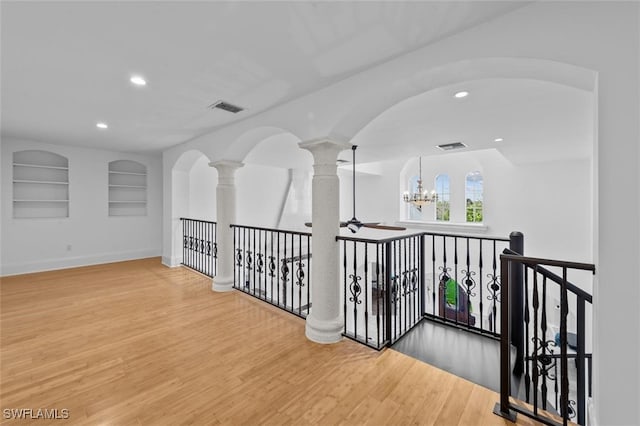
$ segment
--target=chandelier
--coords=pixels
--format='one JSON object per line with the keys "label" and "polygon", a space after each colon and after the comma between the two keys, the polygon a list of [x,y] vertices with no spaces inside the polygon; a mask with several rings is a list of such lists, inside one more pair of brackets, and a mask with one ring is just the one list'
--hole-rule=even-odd
{"label": "chandelier", "polygon": [[403,199],[405,202],[413,204],[420,212],[423,205],[433,202],[437,200],[437,195],[434,189],[430,193],[424,190],[422,182],[422,170],[421,157],[419,157],[419,178],[417,182],[417,191],[411,194],[406,190],[403,195]]}

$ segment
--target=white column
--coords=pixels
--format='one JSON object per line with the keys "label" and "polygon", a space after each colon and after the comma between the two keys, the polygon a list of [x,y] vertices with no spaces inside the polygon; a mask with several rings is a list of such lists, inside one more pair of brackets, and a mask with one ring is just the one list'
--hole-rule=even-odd
{"label": "white column", "polygon": [[342,339],[343,320],[340,315],[339,272],[339,246],[335,238],[339,232],[339,181],[336,162],[338,153],[351,147],[349,143],[326,138],[300,143],[300,147],[311,152],[314,158],[314,173],[312,181],[312,247],[313,265],[311,281],[311,289],[312,305],[310,313],[306,319],[306,335],[308,339],[320,343],[335,343]]}
{"label": "white column", "polygon": [[235,223],[236,215],[236,202],[235,173],[237,169],[243,166],[243,163],[232,161],[222,160],[208,164],[218,170],[218,182],[216,190],[217,236],[217,270],[216,275],[213,280],[212,290],[220,292],[232,291],[234,283],[234,261],[233,232],[229,225]]}

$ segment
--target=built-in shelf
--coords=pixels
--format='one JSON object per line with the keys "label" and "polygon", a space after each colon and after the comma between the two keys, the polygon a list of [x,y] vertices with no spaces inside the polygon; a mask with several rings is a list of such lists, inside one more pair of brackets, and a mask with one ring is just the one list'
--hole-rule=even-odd
{"label": "built-in shelf", "polygon": [[51,181],[37,180],[13,180],[13,183],[35,184],[40,184],[59,185],[68,185],[68,182]]}
{"label": "built-in shelf", "polygon": [[34,203],[67,203],[70,201],[67,199],[63,200],[43,199],[16,199],[12,200],[15,202]]}
{"label": "built-in shelf", "polygon": [[111,184],[110,186],[109,184],[109,188],[129,188],[142,189],[146,189],[146,186],[138,185],[115,185]]}
{"label": "built-in shelf", "polygon": [[[68,167],[57,166],[53,166],[38,164],[18,163],[13,162],[13,166],[16,167],[39,168],[47,169],[62,170],[68,170]],[[24,152],[28,152],[26,151],[21,151]]]}
{"label": "built-in shelf", "polygon": [[64,218],[69,216],[69,163],[67,158],[56,153],[39,150],[27,150],[13,152],[13,218]]}
{"label": "built-in shelf", "polygon": [[143,216],[147,214],[147,179],[146,166],[140,163],[129,160],[117,160],[109,163],[108,170],[108,183],[109,197],[108,204],[109,216]]}
{"label": "built-in shelf", "polygon": [[[109,174],[126,175],[142,176],[146,176],[146,171],[145,173],[135,172],[129,172],[115,171],[111,171],[110,169]],[[125,161],[127,160],[123,160],[121,161]]]}

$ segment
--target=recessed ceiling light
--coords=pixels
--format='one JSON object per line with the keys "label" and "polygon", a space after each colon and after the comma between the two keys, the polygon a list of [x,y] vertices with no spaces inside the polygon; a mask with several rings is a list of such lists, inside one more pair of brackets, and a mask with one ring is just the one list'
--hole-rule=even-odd
{"label": "recessed ceiling light", "polygon": [[145,86],[146,84],[146,80],[142,77],[138,75],[135,75],[130,78],[131,83],[132,83],[138,86]]}
{"label": "recessed ceiling light", "polygon": [[454,94],[455,99],[456,98],[463,98],[469,95],[469,92],[465,91],[460,91]]}
{"label": "recessed ceiling light", "polygon": [[108,125],[106,123],[100,122],[96,124],[96,127],[100,129],[107,129],[108,127]]}
{"label": "recessed ceiling light", "polygon": [[495,137],[494,142],[501,142],[505,139],[501,138],[496,138]]}

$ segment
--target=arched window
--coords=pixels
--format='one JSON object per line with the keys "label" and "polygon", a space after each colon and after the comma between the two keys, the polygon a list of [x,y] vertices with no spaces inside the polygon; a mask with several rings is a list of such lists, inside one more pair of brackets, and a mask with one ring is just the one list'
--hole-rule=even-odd
{"label": "arched window", "polygon": [[466,222],[473,223],[479,223],[483,222],[483,179],[482,174],[478,171],[474,171],[466,174],[465,185],[466,211]]}
{"label": "arched window", "polygon": [[436,221],[450,221],[450,182],[448,174],[441,174],[436,177],[435,182],[435,190],[437,194],[436,211]]}

